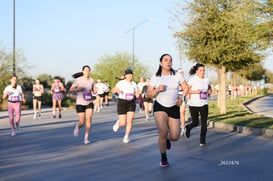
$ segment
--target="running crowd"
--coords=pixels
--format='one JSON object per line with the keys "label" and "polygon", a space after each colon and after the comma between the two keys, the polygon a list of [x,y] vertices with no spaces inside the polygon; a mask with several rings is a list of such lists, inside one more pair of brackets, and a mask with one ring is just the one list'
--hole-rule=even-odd
{"label": "running crowd", "polygon": [[[111,93],[117,96],[117,120],[113,126],[113,131],[117,132],[121,126],[126,126],[123,143],[130,143],[129,136],[133,126],[133,121],[136,109],[136,99],[138,99],[140,112],[144,112],[146,122],[153,115],[159,132],[158,143],[159,149],[161,156],[160,167],[169,167],[166,151],[171,149],[171,141],[177,141],[181,134],[189,139],[191,130],[199,124],[199,115],[201,119],[200,147],[207,147],[206,139],[207,129],[208,107],[208,99],[212,93],[209,79],[205,77],[205,66],[198,63],[191,68],[189,72],[191,76],[187,82],[184,78],[182,70],[175,71],[172,67],[173,61],[171,55],[167,54],[163,54],[159,60],[159,66],[157,72],[151,78],[147,78],[145,82],[142,76],[137,84],[133,79],[133,70],[129,69],[125,70],[124,74],[117,83],[111,90]],[[89,137],[92,121],[93,112],[100,112],[103,106],[103,100],[105,100],[105,106],[109,106],[108,99],[110,89],[109,84],[98,79],[96,83],[93,78],[89,77],[90,73],[90,66],[84,65],[81,72],[72,75],[75,79],[69,91],[76,93],[76,111],[79,121],[74,126],[74,136],[78,137],[81,128],[85,126],[84,144],[90,144]],[[15,136],[20,127],[21,102],[25,102],[24,94],[20,85],[17,85],[17,76],[12,76],[10,83],[4,90],[3,99],[8,98],[8,106],[9,120],[12,131],[11,136]],[[55,76],[54,82],[51,86],[50,92],[52,95],[52,118],[56,119],[56,105],[58,105],[58,118],[62,118],[61,107],[62,100],[66,91],[65,87],[59,79]],[[34,112],[33,119],[42,118],[41,113],[42,95],[44,91],[43,85],[41,85],[38,79],[33,86],[33,110]],[[192,121],[186,125],[185,113],[188,107]]]}

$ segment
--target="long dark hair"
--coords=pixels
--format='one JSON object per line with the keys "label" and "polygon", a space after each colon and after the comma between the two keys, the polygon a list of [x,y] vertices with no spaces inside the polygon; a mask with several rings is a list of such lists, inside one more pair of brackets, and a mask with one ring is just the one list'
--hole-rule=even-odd
{"label": "long dark hair", "polygon": [[195,63],[197,64],[195,65],[190,69],[189,73],[190,75],[194,75],[198,69],[200,67],[204,67],[204,65],[199,63]]}
{"label": "long dark hair", "polygon": [[[73,78],[77,78],[83,76],[83,73],[81,72],[79,72],[72,75]],[[90,69],[88,70],[91,70],[89,66],[88,65],[84,65],[82,68],[82,72],[86,67]]]}
{"label": "long dark hair", "polygon": [[[159,67],[156,73],[156,76],[161,76],[162,74],[162,67],[160,64]],[[171,55],[167,54],[163,54],[160,58],[161,59],[159,59],[161,63],[165,55],[166,56],[170,56],[171,57],[171,61],[172,59]],[[171,68],[170,73],[171,71],[171,75],[175,75],[175,72],[173,68]]]}
{"label": "long dark hair", "polygon": [[16,75],[12,75],[11,78],[11,80],[14,76],[16,78],[16,82],[14,86],[14,87],[11,88],[17,88],[17,83],[18,79],[17,81],[18,77]]}

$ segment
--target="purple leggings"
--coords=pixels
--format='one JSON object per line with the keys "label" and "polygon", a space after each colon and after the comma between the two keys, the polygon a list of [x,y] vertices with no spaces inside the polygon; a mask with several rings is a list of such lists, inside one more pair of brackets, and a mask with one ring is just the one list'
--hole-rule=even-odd
{"label": "purple leggings", "polygon": [[15,122],[18,123],[20,122],[21,108],[21,102],[17,102],[13,103],[9,102],[8,105],[8,111],[10,123],[10,125],[12,129],[12,131],[15,131],[14,122],[14,112],[15,114]]}

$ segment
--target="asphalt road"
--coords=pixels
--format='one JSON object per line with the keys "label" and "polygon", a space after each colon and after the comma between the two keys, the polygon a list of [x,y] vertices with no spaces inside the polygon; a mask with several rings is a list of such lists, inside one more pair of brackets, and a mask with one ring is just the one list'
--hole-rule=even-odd
{"label": "asphalt road", "polygon": [[268,117],[273,117],[273,94],[266,96],[258,99],[254,101],[247,105],[250,110],[254,113],[262,115]]}
{"label": "asphalt road", "polygon": [[189,181],[209,180],[210,181],[240,181],[244,180],[253,181],[261,180],[266,181],[273,181],[273,139],[219,131],[212,129],[208,129],[207,139],[208,147],[204,148],[199,148],[199,141],[200,127],[193,129],[190,139],[182,138],[176,142],[172,142],[172,149],[167,152],[170,168],[159,168],[160,155],[157,143],[158,133],[156,126],[153,119],[147,122],[143,113],[136,112],[132,133],[130,134],[131,143],[125,145],[122,141],[125,129],[123,126],[117,133],[112,132],[112,127],[117,117],[115,105],[111,104],[109,107],[105,108],[99,113],[94,114],[90,138],[91,143],[88,146],[83,144],[84,129],[80,129],[80,134],[78,138],[74,138],[73,133],[74,123],[78,122],[75,110],[64,110],[62,119],[51,119],[50,112],[44,113],[42,120],[33,120],[31,115],[23,115],[21,121],[21,129],[14,138],[10,136],[11,130],[8,122],[8,118],[4,116],[0,117],[0,180],[3,181],[37,181],[51,180],[64,181],[84,180],[93,181],[132,181],[137,180],[146,181],[164,181],[169,180],[174,181],[178,180]]}

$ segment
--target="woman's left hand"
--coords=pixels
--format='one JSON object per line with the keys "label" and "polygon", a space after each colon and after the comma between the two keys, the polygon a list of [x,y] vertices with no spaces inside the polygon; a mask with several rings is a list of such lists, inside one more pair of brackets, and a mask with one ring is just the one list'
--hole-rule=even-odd
{"label": "woman's left hand", "polygon": [[182,100],[179,96],[176,103],[177,106],[181,106],[182,104]]}

